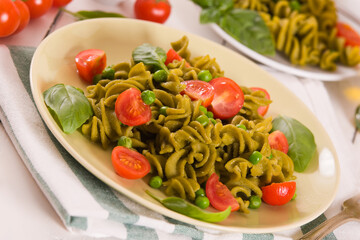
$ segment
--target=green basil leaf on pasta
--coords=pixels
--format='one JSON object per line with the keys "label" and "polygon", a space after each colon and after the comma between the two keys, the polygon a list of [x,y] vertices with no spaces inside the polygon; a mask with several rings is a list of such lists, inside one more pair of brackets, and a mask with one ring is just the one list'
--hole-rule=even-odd
{"label": "green basil leaf on pasta", "polygon": [[240,9],[233,9],[227,13],[220,19],[219,25],[222,29],[234,38],[246,46],[255,51],[261,54],[268,55],[275,55],[275,46],[273,38],[269,29],[260,15],[256,11]]}
{"label": "green basil leaf on pasta", "polygon": [[152,46],[151,44],[146,43],[142,45],[141,45],[133,50],[132,55],[133,59],[135,63],[143,62],[146,65],[150,66],[154,68],[154,70],[164,70],[168,73],[168,70],[165,64],[166,58],[167,58],[165,50],[159,47]]}
{"label": "green basil leaf on pasta", "polygon": [[280,115],[274,118],[272,123],[273,125],[272,131],[279,130],[284,133],[286,137],[289,144],[288,156],[293,160],[294,164],[294,170],[298,172],[303,172],[307,167],[309,163],[313,158],[316,152],[316,145],[314,137],[311,131],[305,126],[297,120],[283,115]]}
{"label": "green basil leaf on pasta", "polygon": [[74,87],[67,85],[61,84],[57,84],[47,90],[43,94],[44,100],[51,114],[55,120],[60,126],[64,132],[68,134],[73,132],[77,129],[87,120],[93,115],[93,111],[90,104],[88,100],[81,91]]}

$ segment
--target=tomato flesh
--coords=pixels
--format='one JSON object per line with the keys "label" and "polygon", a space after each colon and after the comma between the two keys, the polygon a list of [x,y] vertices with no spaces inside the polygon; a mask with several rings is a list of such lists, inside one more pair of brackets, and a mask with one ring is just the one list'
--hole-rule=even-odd
{"label": "tomato flesh", "polygon": [[156,22],[159,23],[164,23],[168,18],[170,14],[171,10],[171,6],[168,0],[136,0],[134,7],[135,16],[138,20],[139,19]]}
{"label": "tomato flesh", "polygon": [[244,95],[240,87],[232,80],[224,77],[212,79],[209,83],[214,87],[214,98],[209,108],[210,111],[213,112],[215,118],[226,119],[235,116],[239,112],[242,107],[244,103]]}
{"label": "tomato flesh", "polygon": [[202,104],[204,107],[208,107],[211,103],[214,97],[214,90],[213,86],[206,82],[199,80],[191,80],[187,81],[181,82],[186,85],[186,86],[185,90],[181,92],[181,94],[185,94],[189,96],[192,100],[202,100]]}
{"label": "tomato flesh", "polygon": [[[174,60],[181,61],[183,59],[174,49],[170,48],[167,53],[167,57],[165,63],[165,65],[169,65],[168,64],[173,62]],[[186,67],[190,67],[190,64],[187,62],[185,62]]]}
{"label": "tomato flesh", "polygon": [[216,209],[220,211],[226,210],[230,205],[231,207],[231,212],[236,211],[240,208],[239,204],[230,191],[224,184],[219,181],[219,178],[216,173],[213,173],[209,178],[207,181],[206,186],[206,196],[207,196],[209,200],[211,205]]}
{"label": "tomato flesh", "polygon": [[5,37],[9,36],[15,32],[19,26],[20,22],[20,13],[18,9],[15,5],[11,0],[2,0],[0,6],[0,37]]}
{"label": "tomato flesh", "polygon": [[345,45],[350,46],[360,46],[360,36],[350,25],[343,23],[339,22],[336,24],[337,32],[337,36],[345,38]]}
{"label": "tomato flesh", "polygon": [[116,115],[120,122],[126,125],[131,126],[136,126],[144,124],[151,120],[151,110],[150,106],[144,103],[141,97],[141,91],[135,88],[129,88],[120,94],[117,99],[115,103],[115,111]]}
{"label": "tomato flesh", "polygon": [[[258,111],[259,115],[261,116],[265,116],[265,114],[266,114],[268,110],[270,105],[265,105],[267,106],[259,106]],[[252,89],[254,91],[260,91],[264,92],[267,99],[270,99],[270,95],[269,94],[265,89],[257,87],[252,87],[249,89]]]}
{"label": "tomato flesh", "polygon": [[286,137],[283,132],[277,130],[271,133],[270,133],[268,138],[269,142],[271,148],[274,149],[284,152],[286,154],[288,153],[289,145]]}
{"label": "tomato flesh", "polygon": [[135,151],[122,146],[118,146],[113,149],[111,159],[112,157],[112,164],[116,173],[120,176],[124,178],[131,179],[138,179],[143,177],[149,173],[151,168],[149,161],[145,157],[145,156]]}
{"label": "tomato flesh", "polygon": [[104,51],[103,50],[95,49],[88,49],[83,51],[82,51],[76,55],[75,60],[76,65],[79,76],[86,82],[90,84],[94,83],[93,82],[94,76],[102,73],[106,66],[106,55]]}
{"label": "tomato flesh", "polygon": [[265,186],[261,188],[263,194],[262,199],[264,202],[270,205],[277,206],[283,205],[290,201],[294,195],[296,190],[296,182],[290,181],[292,182],[274,183],[270,184],[272,185]]}

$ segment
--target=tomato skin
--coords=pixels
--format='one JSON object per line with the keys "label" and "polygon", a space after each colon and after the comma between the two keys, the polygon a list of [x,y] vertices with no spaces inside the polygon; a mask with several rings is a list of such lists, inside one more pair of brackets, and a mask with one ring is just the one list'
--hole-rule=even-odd
{"label": "tomato skin", "polygon": [[116,173],[120,176],[124,178],[131,179],[138,179],[143,177],[149,173],[151,168],[149,161],[145,157],[145,156],[135,151],[125,147],[121,146],[117,146],[113,149],[111,158],[112,160],[112,164]]}
{"label": "tomato skin", "polygon": [[141,91],[135,88],[129,88],[120,94],[117,99],[115,103],[115,111],[116,115],[120,122],[126,125],[131,126],[136,126],[144,124],[151,120],[151,110],[150,106],[144,103],[141,97]]}
{"label": "tomato skin", "polygon": [[239,112],[242,107],[244,103],[244,95],[240,87],[232,80],[228,78],[224,77],[212,79],[209,83],[214,87],[215,91],[214,98],[211,104],[208,109],[213,113],[215,118],[226,119],[235,116]]}
{"label": "tomato skin", "polygon": [[[268,110],[270,105],[266,105],[268,106],[261,106],[258,108],[258,112],[260,116],[265,116],[265,114],[266,114]],[[269,94],[265,89],[257,87],[252,87],[249,89],[252,89],[254,91],[261,91],[265,93],[267,99],[270,99],[270,95]]]}
{"label": "tomato skin", "polygon": [[338,21],[336,25],[337,31],[337,36],[345,38],[345,45],[350,46],[360,46],[360,36],[350,25],[343,23],[339,22]]}
{"label": "tomato skin", "polygon": [[[183,59],[174,49],[170,48],[167,53],[167,57],[165,63],[165,65],[169,65],[168,64],[173,62],[174,60],[181,61]],[[190,64],[187,62],[185,62],[186,67],[190,67]]]}
{"label": "tomato skin", "polygon": [[213,173],[209,178],[206,183],[206,196],[207,196],[209,200],[211,205],[216,209],[220,211],[226,210],[229,206],[231,206],[231,210],[232,212],[236,211],[240,208],[239,204],[230,191],[224,184],[219,181],[219,178],[216,173]]}
{"label": "tomato skin", "polygon": [[21,0],[15,0],[14,3],[19,11],[20,15],[20,23],[15,33],[17,33],[23,30],[28,24],[30,20],[30,12],[26,4]]}
{"label": "tomato skin", "polygon": [[5,37],[9,36],[15,32],[19,26],[20,24],[20,13],[18,9],[14,3],[10,0],[1,0],[0,9],[0,37]]}
{"label": "tomato skin", "polygon": [[292,182],[272,183],[271,185],[265,186],[261,188],[263,194],[262,199],[264,202],[270,205],[277,206],[283,205],[290,201],[295,193],[296,189],[296,182],[290,181]]}
{"label": "tomato skin", "polygon": [[139,19],[156,22],[159,23],[164,23],[168,18],[171,12],[171,6],[168,0],[136,0],[134,7],[135,16],[138,20]]}
{"label": "tomato skin", "polygon": [[106,55],[104,51],[103,50],[95,49],[88,49],[78,53],[75,58],[75,61],[77,69],[79,75],[82,79],[83,80],[88,83],[91,84],[93,83],[93,79],[95,75],[102,73],[106,66]]}
{"label": "tomato skin", "polygon": [[286,154],[288,153],[289,145],[286,137],[283,132],[277,130],[271,133],[270,133],[268,138],[269,142],[271,148],[274,149],[284,152]]}
{"label": "tomato skin", "polygon": [[38,18],[46,14],[51,7],[52,7],[53,1],[54,0],[28,0],[24,3],[28,6],[30,13],[30,18],[33,19]]}
{"label": "tomato skin", "polygon": [[199,80],[188,80],[181,83],[186,85],[186,86],[185,90],[181,92],[181,94],[185,94],[189,96],[192,100],[202,100],[202,104],[204,107],[208,107],[211,103],[214,97],[214,90],[213,86],[206,82]]}
{"label": "tomato skin", "polygon": [[53,0],[53,5],[51,6],[55,7],[59,8],[57,7],[62,7],[70,3],[72,0]]}

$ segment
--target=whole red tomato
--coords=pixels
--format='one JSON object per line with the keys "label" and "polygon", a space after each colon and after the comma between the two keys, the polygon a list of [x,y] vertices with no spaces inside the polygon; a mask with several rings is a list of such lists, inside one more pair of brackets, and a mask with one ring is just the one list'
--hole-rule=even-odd
{"label": "whole red tomato", "polygon": [[42,16],[52,7],[53,1],[54,0],[27,0],[25,2],[29,9],[30,13],[30,18],[32,19],[37,18]]}
{"label": "whole red tomato", "polygon": [[18,9],[20,14],[20,23],[15,33],[17,33],[24,29],[28,24],[30,20],[30,12],[26,4],[21,0],[15,0],[14,3]]}
{"label": "whole red tomato", "polygon": [[19,26],[20,22],[20,13],[16,6],[15,5],[11,0],[1,0],[0,9],[0,37],[4,37],[8,36],[12,34],[16,31]]}
{"label": "whole red tomato", "polygon": [[53,0],[53,6],[56,7],[62,7],[70,3],[72,0]]}
{"label": "whole red tomato", "polygon": [[151,21],[159,23],[164,23],[168,18],[170,14],[171,10],[171,6],[168,0],[136,0],[134,8],[136,18],[139,19]]}

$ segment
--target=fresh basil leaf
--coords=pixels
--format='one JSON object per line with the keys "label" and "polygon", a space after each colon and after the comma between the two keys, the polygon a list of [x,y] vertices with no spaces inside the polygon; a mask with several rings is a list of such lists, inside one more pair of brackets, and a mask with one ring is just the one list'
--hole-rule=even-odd
{"label": "fresh basil leaf", "polygon": [[214,23],[219,23],[221,17],[221,13],[218,9],[214,8],[206,8],[208,9],[203,9],[200,14],[200,22],[201,24]]}
{"label": "fresh basil leaf", "polygon": [[222,13],[224,13],[229,10],[233,9],[234,5],[234,4],[233,0],[214,0],[214,4],[213,2],[214,7],[215,7]]}
{"label": "fresh basil leaf", "polygon": [[168,74],[168,70],[165,64],[165,63],[167,56],[165,50],[159,47],[152,46],[151,44],[146,43],[142,45],[141,45],[134,49],[132,53],[132,57],[135,63],[143,62],[146,65],[150,66],[154,68],[153,70],[165,70]]}
{"label": "fresh basil leaf", "polygon": [[306,168],[311,160],[314,156],[316,152],[316,145],[314,137],[311,131],[305,126],[297,120],[283,115],[280,115],[274,118],[272,123],[273,125],[272,131],[279,130],[284,133],[287,139],[289,145],[288,156],[293,160],[294,164],[294,170],[298,172],[303,172]]}
{"label": "fresh basil leaf", "polygon": [[214,5],[213,2],[214,4],[214,0],[192,0],[194,3],[198,5],[202,8],[208,8]]}
{"label": "fresh basil leaf", "polygon": [[93,11],[84,11],[72,12],[66,9],[61,9],[64,11],[70,14],[75,17],[79,20],[83,20],[97,18],[107,18],[112,17],[121,18],[125,18],[125,16],[121,14],[112,12],[106,12],[97,10]]}
{"label": "fresh basil leaf", "polygon": [[43,94],[44,100],[51,114],[62,129],[66,134],[73,133],[77,129],[87,120],[93,115],[93,111],[91,106],[88,100],[81,91],[74,87],[67,85],[61,84],[57,84],[47,90]]}
{"label": "fresh basil leaf", "polygon": [[233,9],[230,11],[221,18],[219,25],[221,28],[234,38],[246,46],[255,51],[261,54],[268,55],[275,55],[275,48],[274,41],[269,29],[260,15],[255,11],[243,9]]}

